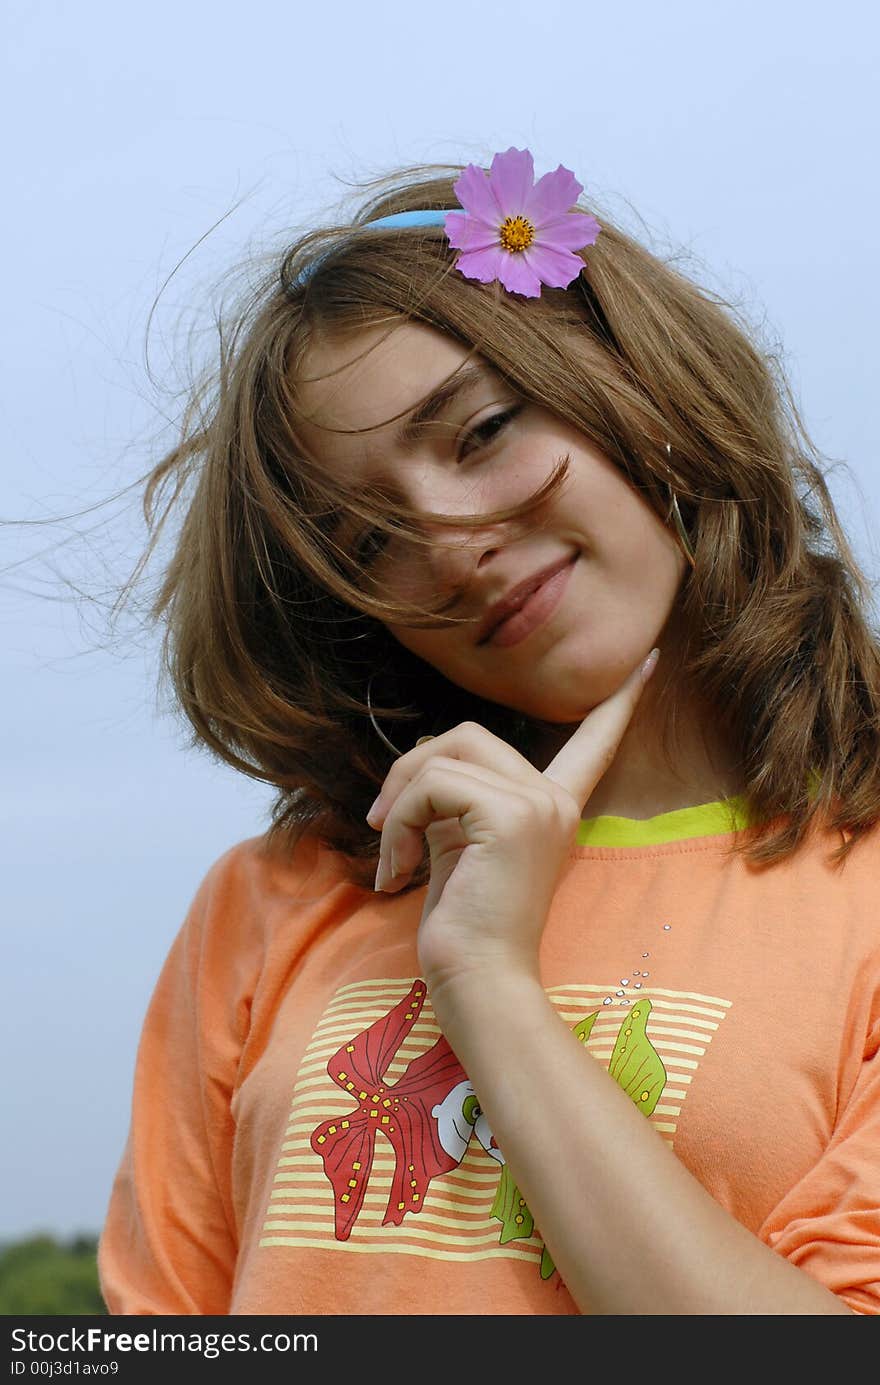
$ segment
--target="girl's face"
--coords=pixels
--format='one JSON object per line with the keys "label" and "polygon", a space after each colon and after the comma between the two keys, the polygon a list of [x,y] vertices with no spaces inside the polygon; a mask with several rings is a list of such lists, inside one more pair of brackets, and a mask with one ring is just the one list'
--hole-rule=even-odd
{"label": "girl's face", "polygon": [[[584,436],[546,410],[521,398],[478,357],[472,357],[452,382],[450,378],[469,356],[468,348],[427,326],[404,323],[394,329],[371,327],[338,337],[319,336],[309,348],[297,386],[300,405],[311,421],[300,429],[303,442],[325,466],[347,481],[394,483],[409,504],[425,511],[477,514],[517,505],[539,488],[562,457],[571,456],[568,478],[561,491],[526,520],[481,528],[437,529],[437,546],[391,545],[370,561],[370,571],[386,595],[417,600],[458,595],[450,614],[470,617],[467,623],[432,630],[388,624],[397,641],[462,688],[531,716],[558,723],[577,722],[610,694],[662,638],[687,562],[671,532],[605,457]],[[490,606],[527,578],[559,562],[571,562],[555,585],[556,603],[517,642],[479,638]],[[449,397],[438,399],[418,428],[402,433],[411,411],[449,383],[462,387]],[[550,604],[542,591],[526,613]]]}

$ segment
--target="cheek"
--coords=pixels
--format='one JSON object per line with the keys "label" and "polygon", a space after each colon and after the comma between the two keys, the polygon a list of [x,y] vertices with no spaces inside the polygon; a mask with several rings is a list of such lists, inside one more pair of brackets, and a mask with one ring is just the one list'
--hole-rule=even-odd
{"label": "cheek", "polygon": [[436,667],[442,672],[446,671],[449,661],[444,655],[452,652],[450,637],[455,635],[454,627],[443,629],[414,629],[388,623],[386,628],[396,641],[404,648]]}
{"label": "cheek", "polygon": [[[420,607],[426,607],[436,600],[438,589],[436,580],[432,580],[430,569],[420,554],[412,554],[403,560],[395,559],[379,572],[374,589],[389,601],[411,603]],[[395,621],[387,622],[389,630],[402,642],[442,633],[442,631],[408,627]]]}
{"label": "cheek", "polygon": [[628,487],[618,483],[604,489],[604,493],[594,492],[592,498],[582,496],[581,513],[594,517],[592,522],[588,519],[587,524],[596,541],[598,554],[603,555],[616,570],[630,572],[647,586],[658,584],[664,588],[670,583],[677,587],[682,555],[674,535],[642,497]]}

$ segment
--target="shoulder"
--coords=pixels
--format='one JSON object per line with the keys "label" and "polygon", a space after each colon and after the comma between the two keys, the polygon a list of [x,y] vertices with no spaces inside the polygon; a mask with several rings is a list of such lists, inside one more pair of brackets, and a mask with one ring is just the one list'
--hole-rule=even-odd
{"label": "shoulder", "polygon": [[[856,990],[869,998],[875,1025],[880,1015],[880,892],[880,822],[858,833],[845,828],[836,828],[826,821],[811,838],[803,852],[803,866],[799,878],[796,866],[793,878],[795,907],[804,918],[810,920],[829,985],[837,967],[840,975],[853,975],[856,980]],[[845,856],[838,856],[845,844],[850,848]]]}
{"label": "shoulder", "polygon": [[[880,938],[880,912],[877,907],[880,872],[880,821],[858,832],[845,828],[835,828],[825,821],[810,843],[821,858],[821,865],[830,880],[838,884],[842,893],[855,904],[864,906],[859,911],[871,932]],[[849,848],[845,855],[839,855],[845,847]]]}
{"label": "shoulder", "polygon": [[231,845],[208,867],[196,891],[187,920],[190,931],[198,935],[201,946],[209,946],[213,939],[228,950],[231,942],[243,947],[263,948],[280,927],[288,934],[300,919],[304,925],[352,892],[352,905],[364,892],[351,882],[345,857],[324,845],[315,835],[306,831],[291,848],[269,847],[267,833],[250,837]]}
{"label": "shoulder", "polygon": [[270,845],[267,832],[247,838],[232,845],[217,858],[207,871],[202,885],[221,891],[253,892],[258,896],[299,897],[306,890],[325,890],[351,883],[346,858],[326,845],[312,831],[305,831],[293,847]]}

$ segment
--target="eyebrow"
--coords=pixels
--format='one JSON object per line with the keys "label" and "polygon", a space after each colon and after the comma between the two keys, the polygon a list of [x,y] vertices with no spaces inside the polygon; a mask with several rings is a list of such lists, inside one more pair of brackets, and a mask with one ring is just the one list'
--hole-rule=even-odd
{"label": "eyebrow", "polygon": [[493,377],[485,365],[472,364],[458,370],[435,390],[412,411],[396,434],[397,446],[402,450],[412,447],[422,436],[427,426],[448,410],[452,404],[471,393]]}

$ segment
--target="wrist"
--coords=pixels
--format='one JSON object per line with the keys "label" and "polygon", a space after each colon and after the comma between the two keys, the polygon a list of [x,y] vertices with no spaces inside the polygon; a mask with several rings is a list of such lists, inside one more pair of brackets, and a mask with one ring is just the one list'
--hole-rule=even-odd
{"label": "wrist", "polygon": [[504,1037],[512,1025],[527,1026],[546,1017],[546,1011],[553,1008],[544,990],[537,967],[523,966],[506,969],[477,967],[428,983],[428,990],[436,1018],[448,1041],[465,1067],[474,1045],[492,1044],[497,1041],[505,1042]]}

